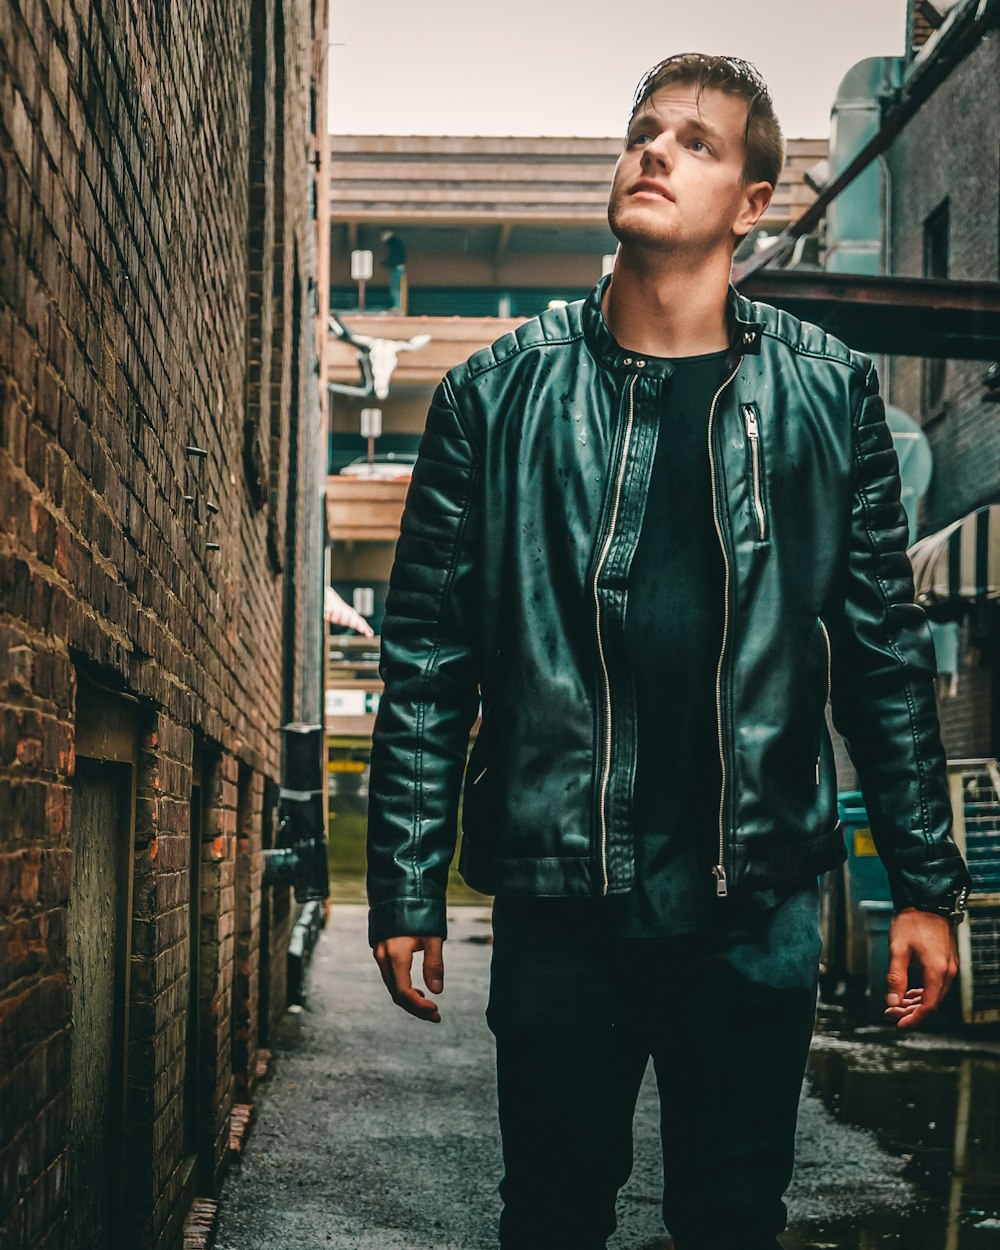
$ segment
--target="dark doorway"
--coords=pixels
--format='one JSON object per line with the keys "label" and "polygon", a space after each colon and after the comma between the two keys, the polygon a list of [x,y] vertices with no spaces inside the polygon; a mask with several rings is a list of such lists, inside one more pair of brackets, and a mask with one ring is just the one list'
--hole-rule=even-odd
{"label": "dark doorway", "polygon": [[201,841],[203,818],[202,760],[200,752],[194,755],[190,804],[188,874],[188,932],[189,936],[184,1098],[184,1155],[196,1155],[198,1148],[198,1127],[200,1122],[199,1071],[199,1003],[198,994],[200,951],[200,891]]}
{"label": "dark doorway", "polygon": [[204,923],[213,923],[216,911],[214,896],[205,897],[208,890],[204,869],[205,841],[209,834],[209,808],[214,801],[218,775],[218,752],[203,746],[196,746],[193,754],[190,817],[188,900],[189,951],[184,1096],[184,1133],[185,1155],[194,1157],[196,1184],[200,1194],[214,1193],[214,1135],[211,1117],[212,1095],[215,1076],[215,1057],[207,1043],[215,1036],[206,1012],[206,1002],[210,1002],[214,983],[212,970],[205,966],[208,957],[202,940]]}
{"label": "dark doorway", "polygon": [[235,1085],[235,1100],[242,1103],[249,1100],[256,1054],[253,1020],[255,986],[252,977],[252,962],[255,952],[259,960],[260,952],[253,949],[255,900],[252,877],[253,827],[252,792],[253,771],[241,762],[238,767],[237,796],[237,829],[235,873],[236,947],[231,1034],[231,1059]]}
{"label": "dark doorway", "polygon": [[70,1167],[73,1219],[69,1229],[72,1250],[89,1250],[97,1245],[115,1250],[122,1245],[122,1185],[127,1042],[129,934],[131,907],[133,807],[133,767],[128,763],[77,756],[73,787],[71,834],[73,869],[67,920],[72,998],[73,1039],[71,1053],[72,1110],[70,1140]]}

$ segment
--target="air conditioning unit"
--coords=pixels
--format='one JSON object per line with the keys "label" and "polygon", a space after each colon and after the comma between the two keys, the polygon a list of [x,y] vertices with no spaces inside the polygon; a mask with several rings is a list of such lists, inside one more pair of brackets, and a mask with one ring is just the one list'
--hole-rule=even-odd
{"label": "air conditioning unit", "polygon": [[1000,766],[996,759],[950,760],[948,766],[955,841],[967,862],[973,884],[969,895],[967,919],[957,927],[960,969],[959,982],[963,1021],[974,1024],[1000,1021]]}

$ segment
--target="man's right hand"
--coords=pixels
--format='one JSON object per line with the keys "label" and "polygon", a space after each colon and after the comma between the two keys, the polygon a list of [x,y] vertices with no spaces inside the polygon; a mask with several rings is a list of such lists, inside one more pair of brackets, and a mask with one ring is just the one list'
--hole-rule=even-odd
{"label": "man's right hand", "polygon": [[418,949],[423,951],[423,982],[431,993],[443,992],[443,938],[434,936],[418,937],[399,936],[383,940],[374,947],[373,954],[390,995],[396,1004],[416,1018],[437,1023],[441,1018],[436,1004],[412,985],[411,974],[413,956]]}

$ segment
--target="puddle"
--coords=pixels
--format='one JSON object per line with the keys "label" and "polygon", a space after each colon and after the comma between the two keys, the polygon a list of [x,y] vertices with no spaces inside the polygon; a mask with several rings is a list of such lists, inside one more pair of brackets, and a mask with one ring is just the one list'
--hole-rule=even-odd
{"label": "puddle", "polygon": [[905,1183],[910,1199],[891,1208],[876,1201],[866,1210],[863,1186],[851,1213],[831,1220],[790,1222],[781,1239],[787,1250],[873,1250],[877,1247],[899,1245],[911,1250],[1000,1250],[1000,1045],[995,1027],[958,1031],[952,1036],[927,1032],[905,1036],[854,1018],[848,1013],[820,1005],[806,1084],[833,1119],[873,1134],[880,1148],[903,1164],[899,1182]]}

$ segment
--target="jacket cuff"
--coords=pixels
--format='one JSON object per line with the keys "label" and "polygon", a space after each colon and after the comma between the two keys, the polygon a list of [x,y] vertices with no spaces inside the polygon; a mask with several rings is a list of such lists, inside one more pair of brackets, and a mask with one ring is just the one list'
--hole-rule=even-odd
{"label": "jacket cuff", "polygon": [[973,885],[965,860],[956,848],[953,853],[932,858],[914,858],[908,862],[904,856],[899,856],[888,871],[894,913],[906,907],[926,908],[935,906],[964,886],[971,892]]}
{"label": "jacket cuff", "polygon": [[401,897],[384,900],[369,907],[369,944],[373,949],[378,942],[391,937],[404,936],[437,936],[443,939],[447,938],[446,904],[444,900],[412,897]]}

